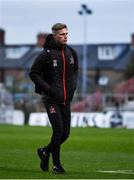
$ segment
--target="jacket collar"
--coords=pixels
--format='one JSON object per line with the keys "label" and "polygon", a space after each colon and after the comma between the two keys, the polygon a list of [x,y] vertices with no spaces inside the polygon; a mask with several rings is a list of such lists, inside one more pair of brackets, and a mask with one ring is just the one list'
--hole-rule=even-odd
{"label": "jacket collar", "polygon": [[43,46],[45,48],[59,49],[65,48],[66,46],[67,45],[63,45],[56,43],[56,41],[54,39],[52,34],[49,34],[46,38],[45,42]]}

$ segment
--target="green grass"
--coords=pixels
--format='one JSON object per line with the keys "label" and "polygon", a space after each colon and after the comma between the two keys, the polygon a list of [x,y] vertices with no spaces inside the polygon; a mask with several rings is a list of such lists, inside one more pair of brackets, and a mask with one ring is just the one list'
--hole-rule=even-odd
{"label": "green grass", "polygon": [[[51,173],[52,160],[50,163],[50,172],[42,172],[39,167],[39,160],[36,153],[36,149],[42,145],[46,145],[49,140],[51,133],[51,129],[44,127],[14,126],[4,125],[0,125],[0,179],[56,179],[85,179],[124,179],[134,179],[134,130],[120,129],[108,129],[86,128],[72,128],[70,138],[62,147],[61,155],[63,164],[66,170],[67,171],[65,175],[55,175]],[[129,170],[125,172],[112,172],[114,173],[106,172],[97,172],[100,171],[106,171]]]}

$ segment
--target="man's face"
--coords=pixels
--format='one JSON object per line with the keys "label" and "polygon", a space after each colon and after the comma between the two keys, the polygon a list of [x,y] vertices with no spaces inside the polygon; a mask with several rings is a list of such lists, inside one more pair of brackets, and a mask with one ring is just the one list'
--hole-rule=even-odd
{"label": "man's face", "polygon": [[59,30],[54,34],[53,35],[54,38],[56,42],[63,45],[67,43],[68,33],[68,29],[66,28]]}

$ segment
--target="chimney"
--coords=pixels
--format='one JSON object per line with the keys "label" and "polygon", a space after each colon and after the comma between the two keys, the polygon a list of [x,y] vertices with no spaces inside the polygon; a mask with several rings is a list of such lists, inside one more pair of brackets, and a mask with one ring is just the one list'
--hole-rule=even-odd
{"label": "chimney", "polygon": [[133,50],[134,48],[134,32],[131,36],[131,46]]}
{"label": "chimney", "polygon": [[5,31],[2,29],[0,29],[0,45],[4,45],[5,43]]}
{"label": "chimney", "polygon": [[39,33],[37,36],[37,47],[38,47],[42,48],[45,42],[46,36],[49,34],[45,33]]}

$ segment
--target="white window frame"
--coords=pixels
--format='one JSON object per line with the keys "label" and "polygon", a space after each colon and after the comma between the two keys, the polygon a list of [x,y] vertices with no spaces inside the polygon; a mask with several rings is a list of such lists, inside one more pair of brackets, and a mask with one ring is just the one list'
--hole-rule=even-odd
{"label": "white window frame", "polygon": [[98,59],[101,60],[115,60],[116,54],[114,46],[99,46],[98,49]]}

